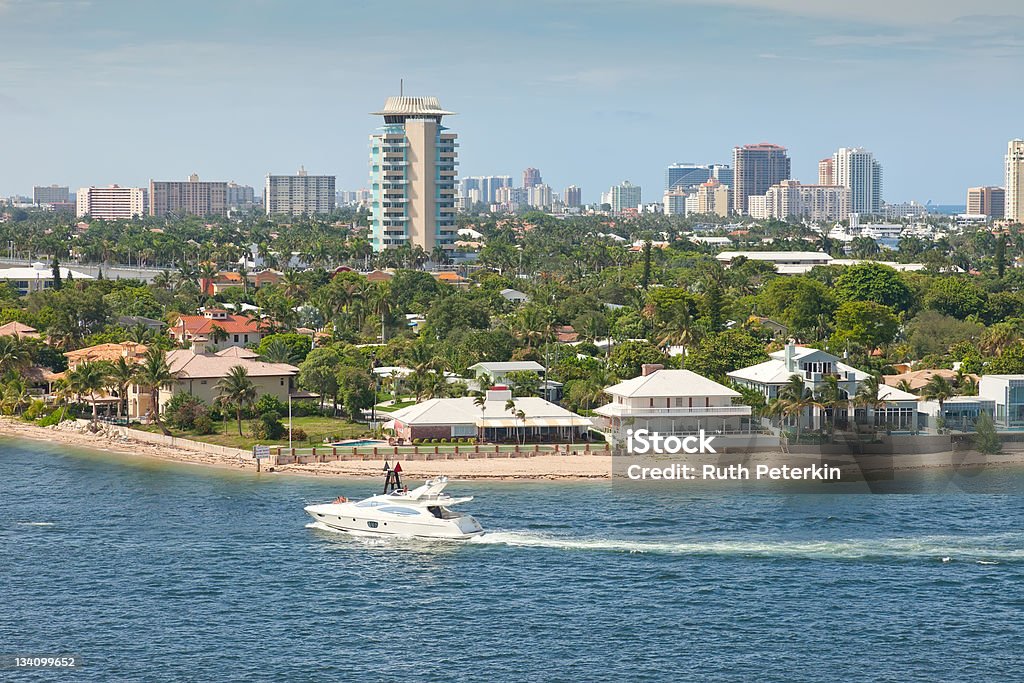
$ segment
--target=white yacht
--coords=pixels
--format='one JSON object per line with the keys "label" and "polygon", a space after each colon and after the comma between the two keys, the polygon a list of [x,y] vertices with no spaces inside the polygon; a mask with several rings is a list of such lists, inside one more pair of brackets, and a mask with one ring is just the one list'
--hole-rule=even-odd
{"label": "white yacht", "polygon": [[463,540],[483,534],[483,528],[472,515],[453,512],[451,506],[473,500],[472,496],[455,498],[443,492],[448,482],[447,476],[429,480],[423,485],[412,490],[401,486],[399,475],[402,467],[398,463],[394,471],[386,468],[387,476],[384,493],[359,501],[350,501],[341,496],[331,503],[306,506],[305,511],[316,521],[330,528],[358,535],[386,535]]}

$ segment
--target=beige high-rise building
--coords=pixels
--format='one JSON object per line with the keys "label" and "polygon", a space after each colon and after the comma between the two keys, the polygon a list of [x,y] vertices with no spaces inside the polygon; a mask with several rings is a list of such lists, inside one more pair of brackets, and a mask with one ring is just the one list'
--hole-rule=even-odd
{"label": "beige high-rise building", "polygon": [[334,210],[336,201],[335,193],[336,177],[326,175],[308,175],[303,166],[295,176],[275,175],[268,175],[265,182],[264,197],[265,210],[268,215],[283,214],[295,215],[300,214],[325,214]]}
{"label": "beige high-rise building", "polygon": [[227,182],[201,182],[198,175],[192,173],[186,181],[151,181],[149,214],[153,216],[164,216],[170,214],[189,214],[201,216],[227,214]]}
{"label": "beige high-rise building", "polygon": [[373,248],[378,251],[403,245],[418,246],[430,253],[437,245],[447,250],[453,249],[456,237],[455,214],[456,135],[441,124],[443,116],[455,114],[442,109],[436,97],[414,97],[401,96],[387,98],[384,109],[373,113],[384,117],[384,126],[371,136],[370,181],[372,197],[370,222]]}
{"label": "beige high-rise building", "polygon": [[968,188],[967,194],[966,213],[970,215],[984,215],[996,219],[1004,217],[1006,197],[1005,189],[1001,187],[985,186]]}
{"label": "beige high-rise building", "polygon": [[785,220],[791,218],[804,218],[816,221],[831,221],[848,219],[850,211],[851,190],[844,186],[803,185],[796,180],[786,180],[770,188],[765,195],[765,213],[767,217]]}
{"label": "beige high-rise building", "polygon": [[712,214],[722,217],[728,216],[730,211],[732,198],[731,188],[713,178],[698,186],[696,193],[696,214]]}
{"label": "beige high-rise building", "polygon": [[76,199],[76,216],[82,217],[87,215],[97,219],[108,220],[118,220],[131,218],[144,215],[145,209],[146,191],[142,188],[121,187],[117,185],[112,185],[107,187],[86,187],[78,189]]}
{"label": "beige high-rise building", "polygon": [[1024,139],[1014,139],[1008,143],[1008,149],[1005,159],[1006,176],[1005,189],[1005,207],[1004,218],[1019,223],[1024,223]]}
{"label": "beige high-rise building", "polygon": [[834,185],[834,166],[832,157],[828,157],[819,161],[818,166],[818,185],[825,186],[829,186]]}

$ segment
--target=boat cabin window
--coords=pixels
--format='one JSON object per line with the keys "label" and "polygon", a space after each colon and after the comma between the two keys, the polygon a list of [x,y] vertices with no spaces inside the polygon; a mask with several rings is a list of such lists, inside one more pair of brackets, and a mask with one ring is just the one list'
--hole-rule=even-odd
{"label": "boat cabin window", "polygon": [[454,519],[462,516],[458,513],[456,513],[445,507],[441,506],[429,506],[428,511],[435,517],[441,519]]}
{"label": "boat cabin window", "polygon": [[370,528],[376,528],[379,526],[378,522],[374,521],[367,521],[367,526]]}

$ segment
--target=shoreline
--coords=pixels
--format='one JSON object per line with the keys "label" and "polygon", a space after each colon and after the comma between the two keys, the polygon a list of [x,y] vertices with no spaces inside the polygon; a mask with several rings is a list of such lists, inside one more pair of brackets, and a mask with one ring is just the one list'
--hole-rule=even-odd
{"label": "shoreline", "polygon": [[[104,430],[94,434],[72,427],[77,423],[65,422],[63,427],[41,427],[9,417],[0,417],[0,436],[79,448],[102,453],[256,474],[256,463],[242,450],[232,454],[212,452],[188,447],[191,441],[184,439],[174,446],[155,444]],[[540,455],[520,458],[483,458],[448,460],[400,460],[405,475],[414,479],[447,476],[453,479],[505,481],[613,481],[614,455]],[[861,461],[862,465],[874,463],[869,469],[897,471],[985,466],[1024,466],[1024,449],[1009,449],[999,454],[987,456],[974,451],[898,455],[895,460],[888,456],[874,456]],[[385,459],[375,460],[342,460],[323,463],[304,464],[264,465],[262,474],[327,478],[379,478]],[[804,466],[829,460],[841,467],[850,467],[851,461],[842,456],[814,456],[764,452],[759,453],[723,455],[719,464],[735,462],[750,465],[769,463],[776,465]],[[658,457],[655,463],[686,462],[688,458]]]}

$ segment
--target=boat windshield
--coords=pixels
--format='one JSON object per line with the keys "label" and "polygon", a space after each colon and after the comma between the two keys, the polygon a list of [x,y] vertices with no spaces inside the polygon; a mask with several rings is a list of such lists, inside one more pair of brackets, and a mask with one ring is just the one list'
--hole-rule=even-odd
{"label": "boat windshield", "polygon": [[454,519],[463,516],[459,513],[454,512],[443,506],[429,506],[427,509],[433,516],[439,519]]}

